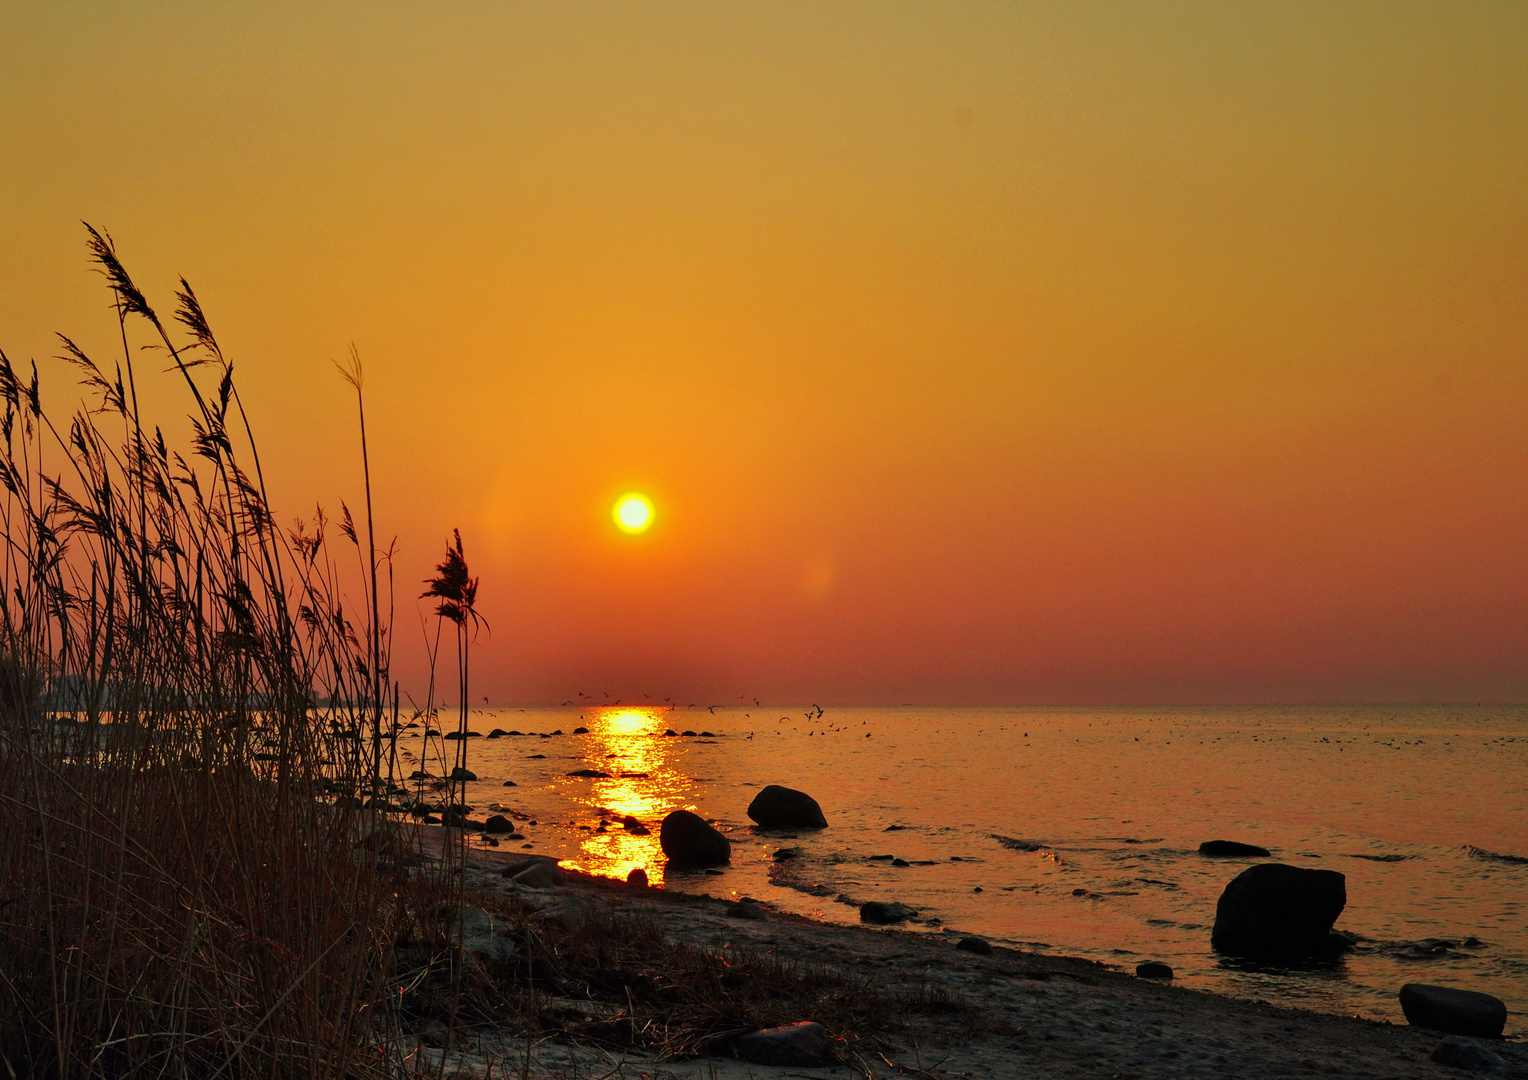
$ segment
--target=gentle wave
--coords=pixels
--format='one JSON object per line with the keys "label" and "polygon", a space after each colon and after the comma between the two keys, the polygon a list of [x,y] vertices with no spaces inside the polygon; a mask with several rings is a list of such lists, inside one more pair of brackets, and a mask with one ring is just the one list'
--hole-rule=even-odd
{"label": "gentle wave", "polygon": [[1490,862],[1495,862],[1513,865],[1528,865],[1528,857],[1493,852],[1470,845],[1465,845],[1464,849],[1468,857]]}

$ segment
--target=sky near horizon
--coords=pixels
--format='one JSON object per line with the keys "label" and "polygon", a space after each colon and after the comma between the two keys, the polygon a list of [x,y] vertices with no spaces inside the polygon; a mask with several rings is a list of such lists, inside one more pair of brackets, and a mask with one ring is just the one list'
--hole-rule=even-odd
{"label": "sky near horizon", "polygon": [[[42,367],[45,397],[72,397],[53,331],[109,356],[115,328],[100,278],[88,272],[81,218],[110,231],[138,284],[166,311],[178,273],[193,283],[243,386],[278,510],[285,519],[362,500],[353,400],[331,365],[354,341],[364,363],[380,530],[398,537],[398,668],[406,684],[422,671],[415,593],[459,527],[491,628],[475,652],[475,694],[501,704],[597,696],[841,703],[1528,700],[1528,5],[1515,3],[965,4],[10,3],[0,17],[0,349]],[[626,490],[652,498],[653,528],[627,536],[609,513]]]}

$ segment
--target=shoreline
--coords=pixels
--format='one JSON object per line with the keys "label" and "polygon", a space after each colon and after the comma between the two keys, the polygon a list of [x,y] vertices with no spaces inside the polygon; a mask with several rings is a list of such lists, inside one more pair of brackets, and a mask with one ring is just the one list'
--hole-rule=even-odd
{"label": "shoreline", "polygon": [[[578,901],[601,911],[653,920],[667,938],[708,949],[743,944],[787,962],[818,963],[889,988],[924,988],[960,1003],[959,1017],[908,1016],[901,1030],[848,1064],[811,1068],[750,1065],[723,1056],[661,1061],[648,1054],[615,1054],[596,1045],[534,1044],[491,1028],[462,1032],[469,1044],[448,1063],[464,1077],[530,1070],[530,1075],[704,1078],[791,1076],[907,1075],[949,1077],[1282,1077],[1328,1074],[1367,1078],[1460,1075],[1457,1071],[1427,1060],[1444,1035],[1427,1029],[1250,1001],[1137,977],[1092,960],[994,946],[990,956],[957,950],[951,940],[926,933],[825,923],[759,905],[765,918],[735,918],[736,904],[718,897],[639,887],[563,869],[552,888],[529,888],[503,878],[502,869],[527,855],[472,848],[466,855],[469,898],[491,911],[496,902],[511,901],[535,910]],[[1528,1076],[1528,1046],[1518,1037],[1487,1041],[1490,1049],[1508,1061],[1511,1075]]]}

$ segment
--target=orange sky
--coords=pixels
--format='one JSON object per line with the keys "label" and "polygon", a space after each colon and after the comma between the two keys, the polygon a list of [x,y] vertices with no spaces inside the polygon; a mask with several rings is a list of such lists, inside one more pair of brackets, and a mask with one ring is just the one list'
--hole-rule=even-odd
{"label": "orange sky", "polygon": [[[1212,701],[1528,699],[1528,7],[1519,3],[1151,5],[26,4],[0,11],[0,345],[16,360],[52,357],[56,329],[107,355],[114,327],[100,279],[87,272],[80,218],[111,230],[136,280],[167,309],[175,273],[192,280],[237,371],[286,517],[360,496],[353,409],[330,363],[354,339],[367,366],[379,515],[399,541],[401,673],[419,673],[412,593],[459,526],[494,630],[477,653],[478,692],[500,702],[648,693],[691,701]],[[633,487],[653,496],[659,522],[639,538],[616,533],[609,503]],[[45,363],[53,395],[68,396],[61,364]]]}

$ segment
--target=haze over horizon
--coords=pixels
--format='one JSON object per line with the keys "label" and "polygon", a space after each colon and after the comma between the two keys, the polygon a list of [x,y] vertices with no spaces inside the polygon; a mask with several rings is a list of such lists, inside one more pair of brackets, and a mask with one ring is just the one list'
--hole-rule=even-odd
{"label": "haze over horizon", "polygon": [[[192,282],[239,376],[281,520],[363,502],[353,398],[330,364],[355,342],[364,363],[379,531],[397,538],[397,673],[408,688],[424,671],[415,595],[459,527],[490,626],[473,655],[473,695],[500,704],[597,696],[844,704],[1528,701],[1528,5],[769,5],[109,5],[10,4],[0,19],[0,345],[20,368],[36,358],[51,402],[78,396],[53,332],[113,359],[116,327],[100,278],[88,272],[81,218],[110,231],[139,285],[167,310],[178,273]],[[652,499],[652,527],[625,534],[610,511],[627,491]],[[149,407],[184,413],[165,379]]]}

